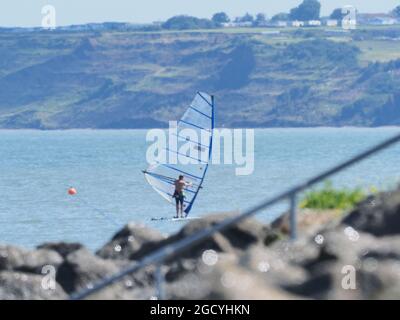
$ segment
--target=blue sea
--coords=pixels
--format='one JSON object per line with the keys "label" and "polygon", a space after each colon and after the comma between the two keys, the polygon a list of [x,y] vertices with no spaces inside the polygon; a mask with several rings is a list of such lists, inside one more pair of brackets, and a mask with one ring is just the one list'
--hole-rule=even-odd
{"label": "blue sea", "polygon": [[[99,249],[120,227],[131,221],[143,223],[166,234],[176,232],[185,222],[150,221],[152,217],[167,217],[175,214],[174,207],[160,197],[146,182],[141,171],[147,167],[145,155],[148,145],[145,130],[83,130],[55,131],[1,130],[0,138],[0,242],[31,248],[44,242],[57,241],[81,242],[93,250]],[[400,132],[400,128],[389,128],[370,129],[348,128],[260,129],[255,130],[255,172],[248,176],[235,176],[235,165],[214,165],[210,167],[197,201],[191,214],[195,217],[201,217],[209,213],[234,211],[248,208],[325,169],[379,142]],[[400,144],[336,176],[331,182],[336,186],[392,188],[400,181]],[[261,213],[256,218],[267,223],[287,209],[287,204],[283,203]],[[67,191],[72,185],[79,193],[75,196],[68,196]]]}

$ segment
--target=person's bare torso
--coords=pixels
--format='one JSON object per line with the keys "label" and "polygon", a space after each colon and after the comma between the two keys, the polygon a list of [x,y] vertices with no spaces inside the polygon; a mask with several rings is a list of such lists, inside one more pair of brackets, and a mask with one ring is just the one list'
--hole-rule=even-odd
{"label": "person's bare torso", "polygon": [[184,180],[176,180],[175,183],[175,188],[176,192],[181,193],[182,193],[187,184]]}

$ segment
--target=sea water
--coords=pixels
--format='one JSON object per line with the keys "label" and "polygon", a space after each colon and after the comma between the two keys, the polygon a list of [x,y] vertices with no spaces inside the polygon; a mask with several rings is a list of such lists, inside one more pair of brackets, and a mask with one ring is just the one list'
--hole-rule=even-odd
{"label": "sea water", "polygon": [[[0,242],[31,248],[44,242],[58,241],[81,242],[93,250],[99,249],[119,228],[129,222],[139,222],[168,234],[175,232],[186,222],[151,221],[151,217],[166,217],[175,215],[175,208],[159,196],[146,182],[141,171],[147,167],[145,155],[148,145],[145,130],[82,130],[54,131],[0,130]],[[400,132],[400,128],[304,128],[300,129],[255,129],[255,169],[253,174],[248,176],[235,176],[236,165],[214,165],[210,167],[196,203],[191,213],[192,217],[201,217],[210,213],[244,210],[358,153],[375,144]],[[367,188],[374,186],[383,189],[394,187],[400,180],[400,145],[385,151],[349,169],[332,179],[332,183],[338,186]],[[269,222],[287,209],[287,203],[283,203],[259,213],[256,218],[264,222]],[[75,196],[68,195],[67,191],[72,185],[79,193]]]}

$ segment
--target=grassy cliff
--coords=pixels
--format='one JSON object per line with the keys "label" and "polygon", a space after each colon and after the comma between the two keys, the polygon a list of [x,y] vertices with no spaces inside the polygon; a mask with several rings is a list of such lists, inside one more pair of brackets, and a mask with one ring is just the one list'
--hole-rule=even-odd
{"label": "grassy cliff", "polygon": [[165,126],[168,120],[179,118],[197,90],[209,91],[217,96],[217,125],[239,127],[308,126],[333,126],[352,125],[367,126],[400,124],[400,59],[400,29],[372,29],[358,30],[351,33],[329,33],[321,28],[309,30],[288,29],[278,33],[263,29],[253,29],[171,32],[52,32],[0,31],[0,128],[37,128],[46,129],[69,128],[141,128]]}

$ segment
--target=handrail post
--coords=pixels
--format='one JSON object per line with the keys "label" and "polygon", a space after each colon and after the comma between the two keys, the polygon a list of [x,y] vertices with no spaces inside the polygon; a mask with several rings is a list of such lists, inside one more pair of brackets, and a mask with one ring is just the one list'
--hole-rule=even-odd
{"label": "handrail post", "polygon": [[292,193],[290,196],[290,237],[292,241],[296,240],[297,236],[297,197],[296,193]]}
{"label": "handrail post", "polygon": [[165,277],[162,268],[163,262],[156,264],[155,276],[156,286],[156,295],[158,300],[164,300],[165,298],[165,292],[164,287]]}

